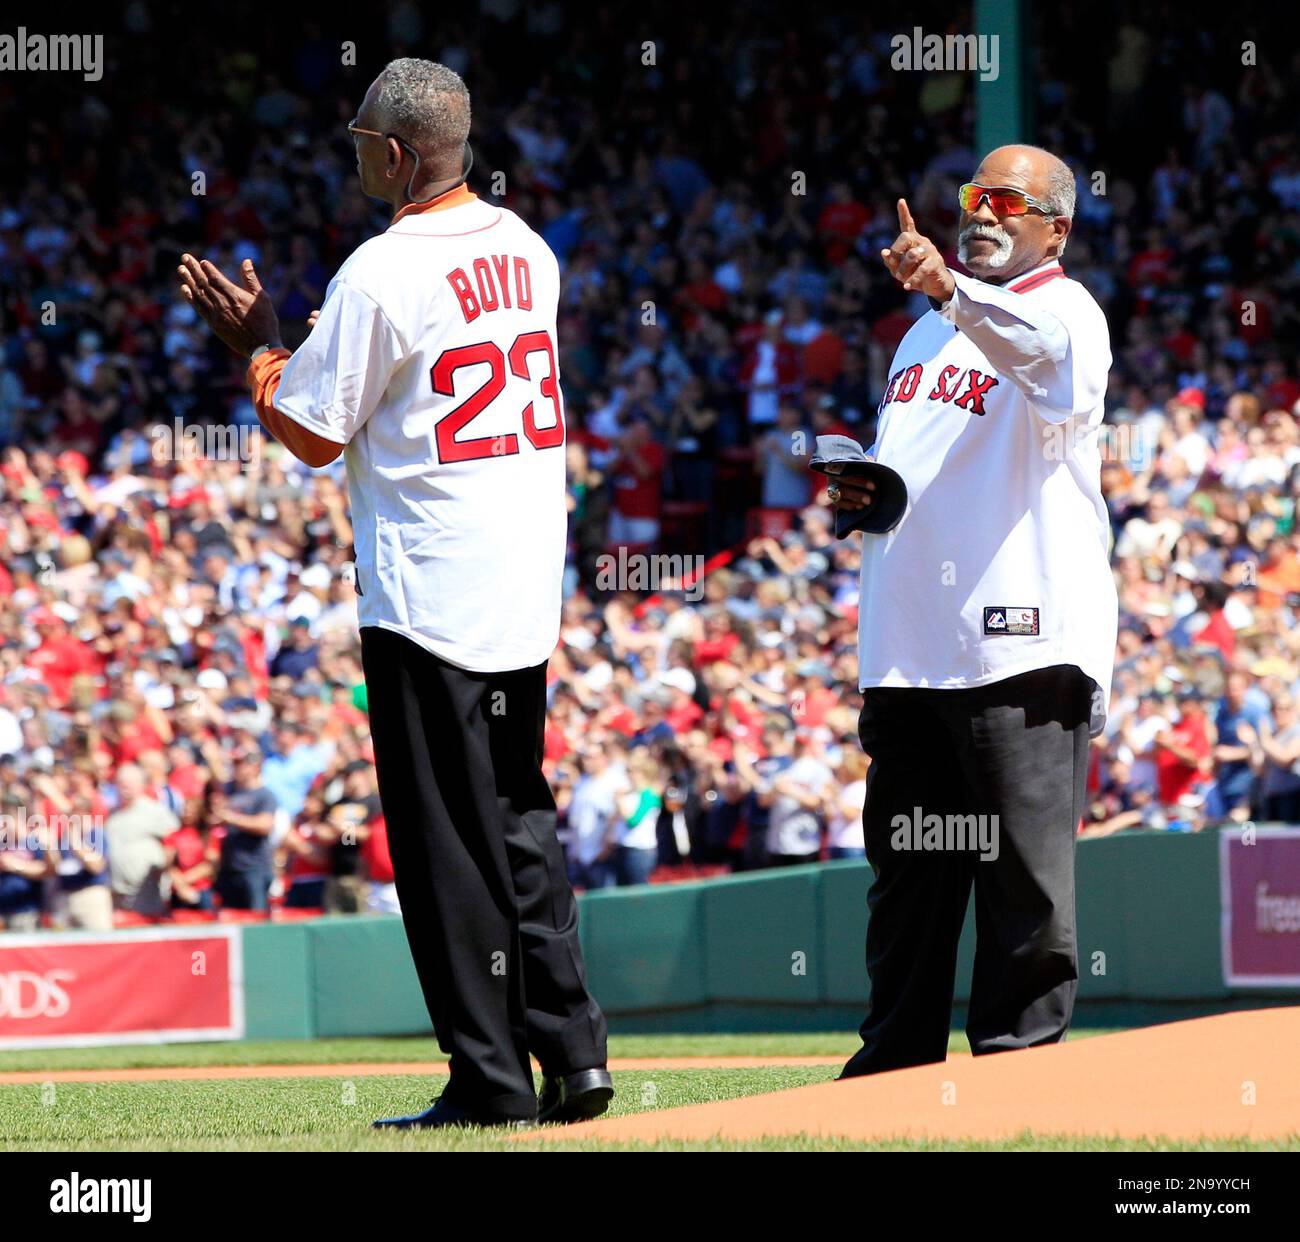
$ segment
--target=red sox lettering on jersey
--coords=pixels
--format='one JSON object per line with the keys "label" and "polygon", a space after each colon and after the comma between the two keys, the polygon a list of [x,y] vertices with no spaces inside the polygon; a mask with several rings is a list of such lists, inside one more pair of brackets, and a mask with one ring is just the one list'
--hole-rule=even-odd
{"label": "red sox lettering on jersey", "polygon": [[[929,391],[929,399],[950,402],[979,415],[985,414],[985,396],[999,382],[996,376],[985,375],[975,368],[964,371],[949,363],[941,369],[934,387]],[[917,362],[891,375],[879,410],[896,400],[901,403],[910,401],[919,389],[925,368]]]}
{"label": "red sox lettering on jersey", "polygon": [[970,687],[1059,663],[1078,665],[1108,693],[1117,619],[1116,595],[1108,560],[1109,521],[1101,494],[1098,436],[1111,357],[1106,319],[1089,293],[1052,260],[1001,287],[954,273],[956,288],[948,303],[918,319],[898,346],[879,410],[875,457],[903,476],[910,500],[904,518],[889,535],[864,537],[860,621],[860,685]]}
{"label": "red sox lettering on jersey", "polygon": [[486,673],[530,667],[549,658],[558,636],[566,533],[564,415],[555,342],[560,270],[546,243],[512,212],[483,202],[463,187],[432,202],[403,209],[389,228],[351,254],[331,283],[317,325],[283,368],[275,408],[322,437],[344,444],[355,535],[360,625],[395,629],[454,665]]}

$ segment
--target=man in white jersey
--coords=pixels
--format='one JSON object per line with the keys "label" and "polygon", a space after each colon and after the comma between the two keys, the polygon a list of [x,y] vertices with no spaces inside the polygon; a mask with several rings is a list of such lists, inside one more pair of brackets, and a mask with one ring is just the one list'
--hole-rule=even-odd
{"label": "man in white jersey", "polygon": [[[374,1123],[399,1128],[579,1120],[603,1112],[613,1092],[606,1065],[606,1022],[587,990],[574,901],[555,831],[555,805],[541,768],[547,661],[558,637],[566,534],[564,421],[556,355],[557,261],[542,239],[510,211],[482,202],[466,188],[470,99],[456,73],[431,61],[393,61],[371,86],[352,125],[361,189],[396,211],[389,229],[360,246],[336,273],[305,343],[292,355],[280,346],[279,322],[248,261],[236,285],[209,264],[184,255],[181,289],[222,339],[251,358],[249,381],[261,423],[308,465],[324,465],[345,451],[355,535],[359,620],[376,763],[402,915],[427,1006],[451,1068],[447,1088],[426,1112]],[[534,1094],[530,1052],[543,1066],[543,1092]]]}
{"label": "man in white jersey", "polygon": [[[889,533],[863,536],[860,624],[861,741],[872,760],[864,821],[867,855],[874,869],[866,952],[872,995],[859,1049],[844,1068],[844,1078],[946,1059],[959,935],[974,885],[977,945],[966,1031],[975,1055],[1061,1041],[1068,1029],[1077,987],[1073,843],[1084,797],[1090,735],[1100,731],[1109,697],[1118,603],[1108,558],[1108,520],[1100,489],[1099,433],[1111,356],[1104,314],[1084,287],[1065,276],[1060,260],[1072,223],[1076,191],[1069,167],[1038,147],[1008,146],[989,153],[960,195],[959,256],[971,275],[951,272],[934,244],[917,231],[905,201],[898,202],[901,234],[881,259],[905,289],[926,293],[933,309],[914,324],[896,350],[871,455],[901,475],[909,496],[903,518]],[[832,502],[856,509],[873,503],[873,484],[840,477],[827,489]]]}

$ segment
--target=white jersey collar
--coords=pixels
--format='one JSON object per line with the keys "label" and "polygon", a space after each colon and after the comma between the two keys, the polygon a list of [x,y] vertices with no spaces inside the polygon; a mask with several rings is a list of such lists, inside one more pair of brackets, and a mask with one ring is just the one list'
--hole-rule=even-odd
{"label": "white jersey collar", "polygon": [[1051,280],[1066,278],[1058,258],[1054,258],[1018,276],[1002,287],[1009,291],[1020,293],[1028,292]]}

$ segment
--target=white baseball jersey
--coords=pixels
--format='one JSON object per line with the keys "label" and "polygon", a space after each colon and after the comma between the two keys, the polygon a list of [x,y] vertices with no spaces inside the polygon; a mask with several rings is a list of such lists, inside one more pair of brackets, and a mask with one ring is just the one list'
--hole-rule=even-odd
{"label": "white baseball jersey", "polygon": [[889,535],[863,535],[859,652],[861,686],[974,687],[1059,663],[1078,666],[1102,688],[1101,713],[1109,696],[1118,614],[1117,595],[1109,563],[1109,523],[1100,488],[1099,430],[1111,357],[1107,324],[1096,301],[1053,260],[1000,287],[954,273],[956,291],[940,311],[930,311],[914,324],[898,347],[882,404],[874,456],[903,476],[910,497],[902,521]]}
{"label": "white baseball jersey", "polygon": [[462,188],[437,201],[432,209],[402,211],[387,231],[363,244],[344,263],[328,288],[317,325],[283,368],[274,408],[325,439],[344,444],[355,534],[359,624],[396,630],[457,667],[489,673],[533,666],[549,658],[558,637],[566,537],[564,424],[556,342],[559,265],[544,241],[511,211],[484,203]]}

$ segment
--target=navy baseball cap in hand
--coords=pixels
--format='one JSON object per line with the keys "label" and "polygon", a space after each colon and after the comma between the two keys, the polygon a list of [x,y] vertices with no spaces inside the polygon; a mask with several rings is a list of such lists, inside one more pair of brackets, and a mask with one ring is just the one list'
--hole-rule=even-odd
{"label": "navy baseball cap in hand", "polygon": [[817,451],[809,462],[810,468],[831,478],[846,476],[858,481],[870,481],[874,486],[874,499],[867,507],[856,509],[836,508],[836,536],[842,539],[856,529],[868,534],[883,534],[893,530],[901,520],[907,506],[907,490],[903,478],[891,468],[868,458],[858,443],[844,436],[818,436]]}

